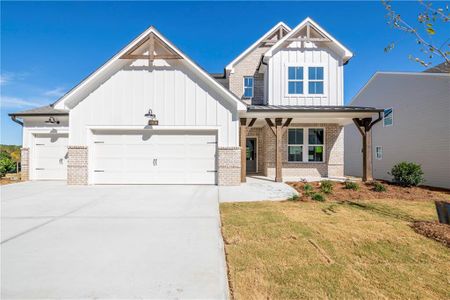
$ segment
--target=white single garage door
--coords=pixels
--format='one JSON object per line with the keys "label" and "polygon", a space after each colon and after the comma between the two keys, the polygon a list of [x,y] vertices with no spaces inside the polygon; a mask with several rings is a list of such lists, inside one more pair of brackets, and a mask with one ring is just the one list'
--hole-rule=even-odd
{"label": "white single garage door", "polygon": [[215,132],[209,131],[169,131],[141,130],[139,131],[94,131],[93,142],[93,161],[92,180],[94,184],[216,184],[216,167],[217,137]]}
{"label": "white single garage door", "polygon": [[64,180],[67,178],[68,138],[68,134],[36,134],[34,138],[34,150],[32,166],[31,166],[34,170],[34,180]]}

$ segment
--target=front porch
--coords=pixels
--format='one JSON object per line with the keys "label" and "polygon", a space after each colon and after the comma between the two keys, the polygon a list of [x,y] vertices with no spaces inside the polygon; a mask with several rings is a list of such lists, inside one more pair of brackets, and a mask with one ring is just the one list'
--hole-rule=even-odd
{"label": "front porch", "polygon": [[[276,182],[305,180],[314,181],[324,178],[339,180],[344,180],[344,126],[353,123],[358,127],[363,139],[364,181],[372,181],[371,140],[370,128],[381,119],[381,110],[373,108],[349,107],[284,107],[250,106],[247,112],[241,114],[240,119],[241,175],[241,182],[246,182],[248,176],[257,175]],[[373,119],[374,114],[378,114],[378,118]]]}

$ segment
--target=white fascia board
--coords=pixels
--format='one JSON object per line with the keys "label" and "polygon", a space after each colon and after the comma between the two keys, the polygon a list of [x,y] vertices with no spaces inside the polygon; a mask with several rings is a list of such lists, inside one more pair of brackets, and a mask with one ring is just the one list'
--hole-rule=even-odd
{"label": "white fascia board", "polygon": [[273,33],[280,27],[284,27],[289,33],[291,30],[291,28],[283,22],[279,22],[263,35],[254,43],[244,51],[231,62],[227,65],[225,69],[228,71],[232,72],[233,70],[234,65],[254,49],[265,39]]}
{"label": "white fascia board", "polygon": [[153,33],[171,48],[179,55],[181,56],[184,62],[200,75],[204,77],[216,90],[232,103],[236,104],[238,111],[246,110],[246,105],[213,78],[213,77],[200,67],[168,40],[158,31],[152,26],[151,26],[115,55],[103,65],[95,71],[74,88],[52,105],[55,105],[62,101],[69,101],[66,103],[70,103],[72,97],[79,91],[98,78],[110,68],[114,66],[114,64],[118,63],[120,57],[133,47],[143,38],[149,34]]}
{"label": "white fascia board", "polygon": [[309,17],[308,17],[300,23],[285,36],[272,46],[264,55],[264,57],[271,57],[274,53],[274,51],[280,47],[286,40],[290,38],[297,32],[301,29],[308,23],[310,23],[316,29],[331,40],[335,44],[344,52],[344,61],[348,61],[353,55],[353,54],[349,49],[344,46],[338,41],[330,34],[326,31],[319,25]]}

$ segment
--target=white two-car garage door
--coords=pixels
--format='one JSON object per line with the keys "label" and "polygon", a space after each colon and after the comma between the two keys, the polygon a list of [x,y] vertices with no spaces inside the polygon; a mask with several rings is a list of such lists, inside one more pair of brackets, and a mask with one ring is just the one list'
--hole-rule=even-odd
{"label": "white two-car garage door", "polygon": [[207,131],[172,131],[162,130],[118,131],[93,131],[92,183],[97,184],[216,184],[216,165],[217,137],[215,132]]}
{"label": "white two-car garage door", "polygon": [[34,157],[33,161],[34,177],[35,180],[65,180],[67,177],[67,170],[68,134],[36,134],[34,137]]}

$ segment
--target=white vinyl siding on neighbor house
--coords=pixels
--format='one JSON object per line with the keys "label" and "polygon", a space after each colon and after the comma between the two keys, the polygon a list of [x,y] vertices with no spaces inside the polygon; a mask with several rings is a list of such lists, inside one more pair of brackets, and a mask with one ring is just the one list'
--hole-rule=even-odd
{"label": "white vinyl siding on neighbor house", "polygon": [[[298,42],[294,42],[286,48],[282,49],[274,54],[269,60],[267,69],[265,75],[267,78],[267,99],[269,105],[321,105],[334,106],[343,105],[343,68],[342,59],[329,49],[323,48],[317,48],[313,45],[309,45],[307,49],[296,43]],[[289,94],[289,67],[303,67],[303,93]],[[314,68],[318,67],[322,68],[323,74],[322,79],[316,77],[322,75],[315,72],[317,69],[314,70],[314,76],[310,82],[318,82],[311,85],[312,91],[309,84],[309,67]],[[318,93],[323,88],[323,93]]]}
{"label": "white vinyl siding on neighbor house", "polygon": [[[388,173],[394,165],[402,161],[410,161],[420,164],[424,172],[425,185],[450,188],[450,100],[449,96],[450,78],[449,74],[405,73],[378,73],[354,99],[351,104],[357,106],[369,106],[381,108],[394,108],[395,118],[393,126],[384,127],[381,121],[372,128],[373,173],[375,178],[380,179],[391,180],[392,178]],[[361,135],[353,124],[345,126],[345,175],[362,176],[362,156],[361,152],[362,142]],[[376,159],[376,145],[382,145],[382,159]]]}
{"label": "white vinyl siding on neighbor house", "polygon": [[244,87],[243,96],[244,98],[249,99],[253,98],[254,92],[254,80],[253,76],[244,76],[243,81],[244,79],[243,89]]}
{"label": "white vinyl siding on neighbor house", "polygon": [[185,127],[205,127],[218,128],[218,146],[238,146],[238,117],[236,107],[221,96],[180,61],[173,60],[169,62],[158,60],[154,61],[154,66],[149,68],[146,60],[140,60],[129,66],[125,66],[107,76],[101,83],[76,106],[70,111],[70,145],[87,145],[87,139],[88,127],[97,126],[140,126],[144,128],[149,120],[144,115],[151,108],[157,119],[161,128],[169,126],[181,129]]}
{"label": "white vinyl siding on neighbor house", "polygon": [[288,128],[288,162],[323,162],[325,157],[325,128]]}

